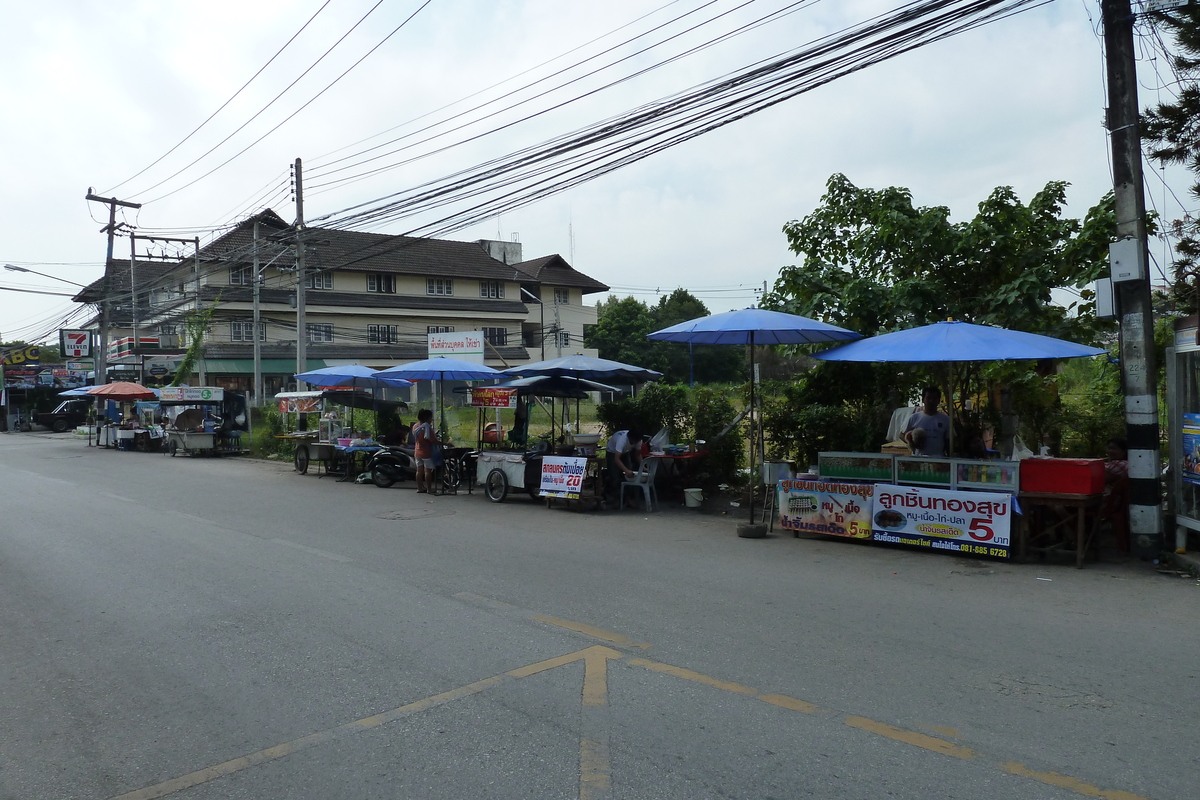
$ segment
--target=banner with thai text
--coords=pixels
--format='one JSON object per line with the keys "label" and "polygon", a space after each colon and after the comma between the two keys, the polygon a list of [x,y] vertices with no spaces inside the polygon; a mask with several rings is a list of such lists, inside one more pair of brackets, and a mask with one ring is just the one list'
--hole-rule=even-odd
{"label": "banner with thai text", "polygon": [[872,535],[871,515],[874,485],[863,484],[784,479],[777,483],[777,502],[780,526],[786,530],[868,540]]}
{"label": "banner with thai text", "polygon": [[579,499],[583,480],[587,467],[587,459],[580,457],[543,456],[539,496]]}
{"label": "banner with thai text", "polygon": [[913,487],[877,484],[874,493],[873,540],[956,552],[964,554],[1006,558],[1010,556],[1013,501],[1011,494],[969,491],[951,491]]}

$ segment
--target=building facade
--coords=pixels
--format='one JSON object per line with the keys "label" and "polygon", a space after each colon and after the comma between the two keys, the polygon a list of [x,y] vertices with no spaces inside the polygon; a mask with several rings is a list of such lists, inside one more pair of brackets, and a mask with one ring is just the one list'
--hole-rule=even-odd
{"label": "building facade", "polygon": [[[597,354],[583,348],[584,331],[596,322],[596,306],[584,304],[588,295],[607,290],[608,286],[576,270],[557,254],[525,262],[520,242],[437,240],[317,228],[303,229],[297,243],[296,229],[266,210],[201,248],[193,259],[166,261],[112,261],[105,277],[82,290],[74,299],[101,308],[106,288],[110,373],[146,378],[174,370],[204,321],[203,351],[193,370],[205,383],[252,394],[255,338],[259,346],[266,397],[289,387],[298,368],[299,322],[302,310],[307,369],[355,363],[380,369],[427,357],[429,333],[482,331],[485,341],[485,364],[500,369],[571,353]],[[89,325],[97,330],[101,316],[98,312]],[[303,246],[303,275],[296,255]],[[254,325],[256,293],[259,323]]]}

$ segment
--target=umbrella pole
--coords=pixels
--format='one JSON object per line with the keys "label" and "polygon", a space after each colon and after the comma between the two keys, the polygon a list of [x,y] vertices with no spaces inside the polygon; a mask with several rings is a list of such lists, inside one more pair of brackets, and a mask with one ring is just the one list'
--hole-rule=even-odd
{"label": "umbrella pole", "polygon": [[750,408],[749,412],[750,428],[750,453],[749,457],[750,467],[750,480],[749,523],[754,524],[754,499],[756,487],[756,479],[754,473],[754,465],[756,431],[755,424],[755,384],[754,365],[755,361],[754,354],[754,332],[750,331]]}

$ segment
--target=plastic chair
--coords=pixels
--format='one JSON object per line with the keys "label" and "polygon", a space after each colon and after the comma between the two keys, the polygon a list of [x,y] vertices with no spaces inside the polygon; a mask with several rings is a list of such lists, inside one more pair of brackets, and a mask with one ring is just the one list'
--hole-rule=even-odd
{"label": "plastic chair", "polygon": [[624,508],[624,497],[626,489],[631,487],[640,488],[643,494],[645,507],[647,511],[657,510],[657,495],[654,483],[658,465],[658,459],[651,457],[643,459],[638,471],[633,478],[625,480],[620,484],[619,503],[619,510]]}

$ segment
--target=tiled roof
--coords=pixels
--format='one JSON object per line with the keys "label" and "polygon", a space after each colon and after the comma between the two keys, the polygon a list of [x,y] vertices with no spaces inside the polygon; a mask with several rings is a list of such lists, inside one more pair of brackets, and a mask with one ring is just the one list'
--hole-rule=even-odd
{"label": "tiled roof", "polygon": [[[493,280],[517,280],[512,268],[493,258],[478,243],[388,235],[312,227],[305,230],[304,239],[308,246],[307,268],[317,270],[323,269]],[[201,259],[229,259],[244,262],[250,261],[253,244],[253,219],[201,249]],[[272,212],[268,218],[260,214],[260,239],[282,239],[288,227]],[[276,264],[291,265],[292,259],[285,255]]]}
{"label": "tiled roof", "polygon": [[610,287],[574,269],[559,255],[555,254],[519,263],[512,266],[542,285],[581,288],[585,294],[596,292],[607,291]]}

